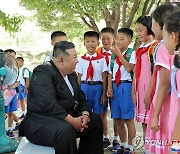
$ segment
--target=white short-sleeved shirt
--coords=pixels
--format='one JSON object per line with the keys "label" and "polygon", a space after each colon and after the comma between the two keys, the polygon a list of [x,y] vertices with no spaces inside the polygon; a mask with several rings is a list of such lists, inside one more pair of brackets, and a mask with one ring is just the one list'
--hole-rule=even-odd
{"label": "white short-sleeved shirt", "polygon": [[26,67],[21,67],[19,70],[19,75],[18,80],[20,83],[21,84],[24,86],[25,86],[25,79],[23,78],[29,78],[29,72],[26,68],[24,71],[24,75],[23,73],[23,69]]}
{"label": "white short-sleeved shirt", "polygon": [[[119,80],[127,80],[132,81],[130,73],[128,73],[123,65],[122,64],[120,68],[121,72],[121,79]],[[116,60],[114,61],[113,74],[113,80],[112,78],[113,82],[115,79],[115,75],[117,71],[119,66],[116,62]],[[134,50],[131,54],[130,60],[129,63],[134,64],[136,63],[135,55],[135,51]],[[108,68],[109,69],[109,73],[112,74],[112,72],[110,68],[110,64]],[[125,54],[127,50],[123,52],[122,55],[124,55]]]}
{"label": "white short-sleeved shirt", "polygon": [[[92,81],[98,81],[102,81],[102,74],[100,74],[106,71],[108,71],[108,69],[105,58],[103,58],[96,60],[92,60],[92,63],[94,70],[93,80]],[[89,65],[89,61],[82,58],[80,58],[76,67],[76,72],[82,74],[81,81],[86,81],[87,70]],[[90,54],[86,53],[86,57],[96,57],[97,55],[97,53],[96,53],[92,55],[88,55]],[[89,77],[88,81],[91,81],[91,80]]]}
{"label": "white short-sleeved shirt", "polygon": [[50,52],[46,58],[45,57],[44,63],[49,62],[52,58],[53,52],[51,52],[51,54]]}
{"label": "white short-sleeved shirt", "polygon": [[112,54],[111,50],[106,51],[102,46],[102,53],[107,53]]}
{"label": "white short-sleeved shirt", "polygon": [[108,53],[109,54],[108,59],[109,59],[109,63],[110,65],[110,61],[112,53],[111,50],[106,51],[102,46],[102,55],[104,53]]}

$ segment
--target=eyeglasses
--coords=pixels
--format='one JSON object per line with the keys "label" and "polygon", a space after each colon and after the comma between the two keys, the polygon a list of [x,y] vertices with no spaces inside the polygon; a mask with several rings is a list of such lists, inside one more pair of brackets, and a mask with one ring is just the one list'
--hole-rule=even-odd
{"label": "eyeglasses", "polygon": [[171,84],[172,88],[175,92],[177,97],[180,98],[180,92],[179,94],[177,88],[176,84],[177,86],[176,75],[178,69],[175,65],[172,70],[171,77]]}

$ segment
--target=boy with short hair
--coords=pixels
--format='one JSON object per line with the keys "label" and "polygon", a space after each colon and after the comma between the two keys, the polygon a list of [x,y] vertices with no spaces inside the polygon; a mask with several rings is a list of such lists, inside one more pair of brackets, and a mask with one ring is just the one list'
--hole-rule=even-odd
{"label": "boy with short hair", "polygon": [[29,74],[29,70],[27,68],[23,67],[24,63],[24,61],[23,57],[17,57],[16,60],[20,69],[19,70],[19,78],[18,76],[19,84],[18,89],[19,91],[18,96],[18,100],[20,100],[20,102],[22,110],[22,115],[18,118],[22,119],[24,118],[26,113],[25,106],[27,103],[27,97],[29,82],[29,78],[30,78]]}
{"label": "boy with short hair", "polygon": [[103,55],[96,52],[96,49],[99,45],[99,35],[97,32],[93,31],[88,31],[84,33],[84,44],[87,50],[87,53],[86,53],[80,58],[76,68],[76,72],[78,73],[78,81],[81,86],[81,89],[85,92],[89,108],[89,110],[98,114],[102,115],[104,112],[104,105],[106,102],[106,73],[108,70],[105,59]]}
{"label": "boy with short hair", "polygon": [[[107,66],[108,66],[110,62],[110,58],[112,53],[111,50],[113,43],[115,40],[115,34],[114,30],[110,27],[106,27],[101,30],[101,35],[102,47],[98,47],[97,50],[98,53],[102,53],[104,56],[105,57]],[[119,139],[119,135],[120,135],[121,140],[123,143],[125,139],[126,141],[127,136],[126,135],[126,129],[124,125],[124,128],[122,124],[122,126],[120,134],[118,132],[117,126],[117,122],[115,120],[114,122],[114,138],[112,143],[113,147],[112,146],[112,151],[115,151],[119,149],[120,148]],[[104,138],[103,143],[104,149],[107,149],[111,144],[110,140],[109,139],[108,131],[107,116],[107,109],[103,115],[102,115],[104,134]],[[111,106],[111,101],[109,98],[108,101],[110,104]],[[108,104],[107,102],[107,106],[108,108]]]}
{"label": "boy with short hair", "polygon": [[[67,41],[67,37],[66,33],[65,33],[62,31],[56,31],[52,33],[51,36],[51,45],[54,46],[56,42],[65,41]],[[50,52],[52,53],[48,53],[50,54],[45,58],[44,63],[47,62],[49,62],[50,61],[53,54],[53,52]]]}
{"label": "boy with short hair", "polygon": [[[132,81],[131,74],[130,72],[134,69],[135,59],[135,51],[134,51],[127,46],[131,43],[133,35],[133,31],[130,29],[126,28],[122,28],[118,30],[118,34],[116,39],[115,40],[116,47],[113,47],[111,50],[115,57],[113,66],[112,70],[109,65],[108,86],[108,91],[107,93],[109,97],[112,97],[111,108],[111,117],[115,119],[118,123],[118,127],[121,127],[123,120],[126,124],[128,129],[128,146],[126,142],[125,142],[121,144],[123,147],[112,154],[121,153],[123,150],[124,147],[127,154],[132,153],[134,149],[133,148],[132,141],[135,136],[136,130],[135,132],[134,117],[134,104],[132,100],[132,96],[131,92],[132,88]],[[121,131],[120,128],[119,131]]]}
{"label": "boy with short hair", "polygon": [[[17,93],[16,88],[17,88],[19,84],[18,80],[11,88],[12,89],[8,89],[14,91],[15,94],[10,103],[6,106],[5,107],[5,113],[8,114],[8,127],[6,133],[7,136],[11,138],[14,138],[15,136],[13,132],[12,125],[13,125],[13,121],[15,121],[17,126],[18,125],[20,124],[20,121],[14,112],[15,111],[17,110]],[[15,58],[16,54],[16,52],[12,49],[8,49],[3,52],[10,55],[14,58]]]}

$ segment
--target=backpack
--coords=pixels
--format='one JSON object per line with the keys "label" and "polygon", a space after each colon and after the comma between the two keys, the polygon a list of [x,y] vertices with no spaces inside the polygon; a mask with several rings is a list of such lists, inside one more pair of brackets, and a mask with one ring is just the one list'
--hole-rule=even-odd
{"label": "backpack", "polygon": [[[131,56],[131,55],[134,50],[132,48],[128,48],[126,52],[126,59],[129,63]],[[113,74],[113,69],[115,60],[115,56],[113,53],[111,56],[110,65],[110,69]],[[131,79],[133,79],[134,71],[133,73],[133,69],[130,73],[131,75]]]}
{"label": "backpack", "polygon": [[151,44],[148,50],[148,55],[151,65],[151,74],[153,74],[154,64],[155,63],[154,60],[154,54],[155,50],[159,43],[159,41],[155,41],[155,42]]}
{"label": "backpack", "polygon": [[102,52],[102,47],[97,47],[96,49],[97,53],[101,54]]}
{"label": "backpack", "polygon": [[24,76],[25,70],[28,70],[29,74],[29,81],[32,77],[32,73],[33,75],[32,70],[31,72],[28,68],[24,67],[26,68],[23,68],[22,73],[24,79],[26,78]]}

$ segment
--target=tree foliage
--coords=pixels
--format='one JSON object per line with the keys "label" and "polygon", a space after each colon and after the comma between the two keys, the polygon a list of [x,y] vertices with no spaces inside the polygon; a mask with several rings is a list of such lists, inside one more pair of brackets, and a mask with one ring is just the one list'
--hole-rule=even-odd
{"label": "tree foliage", "polygon": [[69,36],[73,37],[77,37],[83,33],[84,31],[89,29],[94,30],[98,32],[100,31],[100,26],[102,29],[102,26],[97,24],[101,22],[99,21],[104,21],[106,26],[112,27],[116,30],[120,27],[131,27],[134,23],[138,16],[143,15],[149,15],[152,9],[157,7],[161,3],[166,1],[164,0],[95,0],[39,0],[20,0],[22,6],[24,6],[29,10],[35,10],[35,16],[39,24],[43,30],[47,31],[62,30],[66,32]]}
{"label": "tree foliage", "polygon": [[11,32],[16,32],[20,29],[20,25],[21,25],[23,20],[21,19],[24,19],[20,16],[16,16],[10,17],[11,16],[6,14],[0,10],[0,26],[4,27],[5,30]]}

